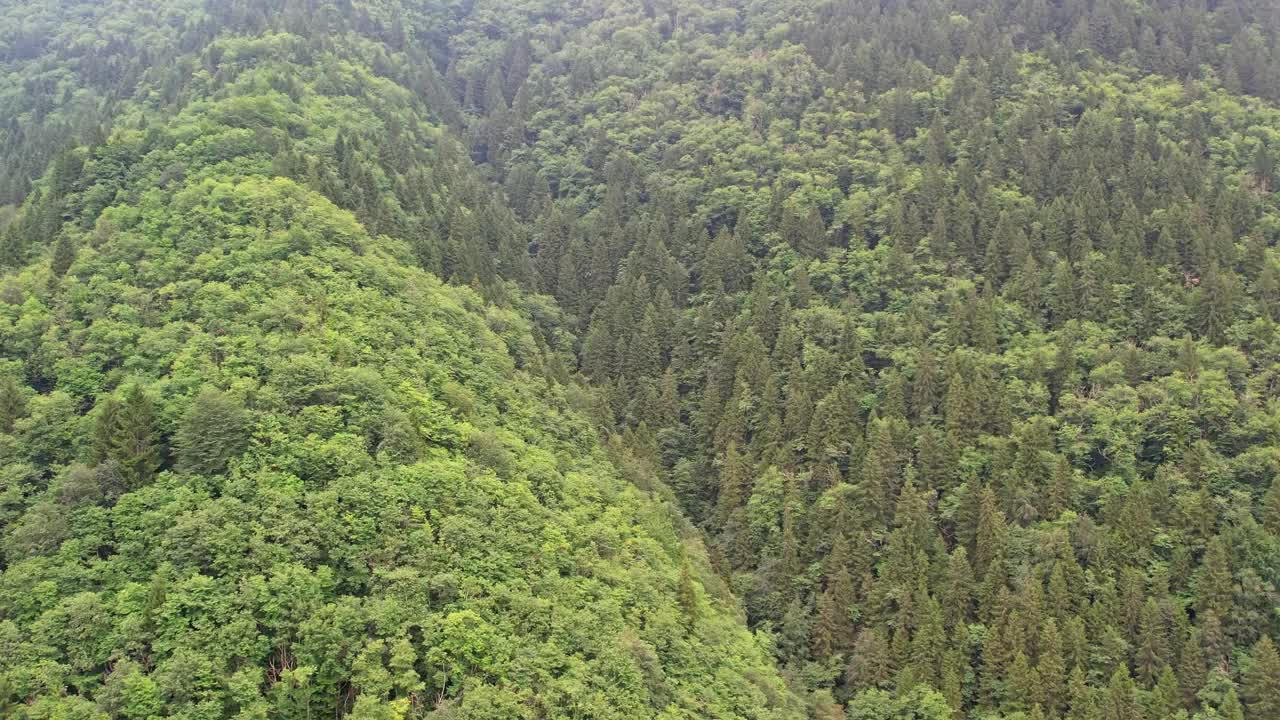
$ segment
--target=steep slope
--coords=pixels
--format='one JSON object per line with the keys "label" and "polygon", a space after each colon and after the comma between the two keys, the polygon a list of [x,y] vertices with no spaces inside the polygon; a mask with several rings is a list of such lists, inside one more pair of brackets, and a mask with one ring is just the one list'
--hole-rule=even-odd
{"label": "steep slope", "polygon": [[[1271,717],[1279,707],[1274,646],[1280,631],[1280,458],[1275,451],[1280,277],[1276,86],[1277,5],[1257,2],[1036,2],[917,0],[898,2],[624,2],[541,15],[522,7],[501,15],[507,43],[451,42],[449,69],[470,143],[532,226],[539,284],[584,326],[579,366],[609,398],[604,415],[675,489],[688,513],[714,537],[712,556],[799,685],[830,696],[856,717],[889,717],[919,689],[940,691],[952,711],[968,717]],[[510,101],[481,89],[506,86],[512,73],[523,81]]]}
{"label": "steep slope", "polygon": [[[289,178],[352,212],[370,233],[404,239],[412,262],[530,320],[531,350],[517,355],[534,374],[554,378],[595,426],[616,432],[608,454],[637,485],[667,488],[708,539],[713,568],[745,606],[747,622],[816,716],[860,718],[1271,718],[1280,715],[1280,480],[1280,333],[1280,205],[1277,194],[1280,4],[1258,0],[932,0],[749,2],[736,0],[174,3],[109,2],[1,4],[0,43],[4,202],[25,199],[24,210],[0,209],[0,266],[49,265],[57,276],[114,224],[92,225],[107,205],[141,206],[144,187],[189,184],[189,156],[214,180],[244,172]],[[95,377],[28,340],[19,350],[25,380],[42,393]],[[12,308],[15,329],[43,337],[41,306]],[[101,367],[127,366],[133,351],[118,351]],[[123,394],[124,370],[101,385]]]}
{"label": "steep slope", "polygon": [[[383,186],[446,166],[448,150],[411,95],[362,64],[359,40],[315,50],[296,36],[267,33],[256,37],[221,37],[199,52],[218,59],[218,73],[194,72],[171,105],[122,102],[109,140],[61,151],[9,230],[12,269],[0,277],[0,446],[3,552],[0,580],[0,715],[19,718],[271,717],[796,717],[801,710],[708,566],[698,541],[666,502],[635,487],[646,475],[620,452],[608,458],[579,410],[592,396],[563,378],[557,311],[544,300],[512,292],[504,309],[422,271],[422,240],[375,233],[314,189],[324,188],[371,219],[410,217]],[[424,184],[414,191],[470,215],[454,189]],[[361,133],[382,138],[402,132],[402,143],[365,148]],[[395,176],[367,157],[380,151]],[[489,260],[480,236],[470,254]],[[388,219],[382,232],[406,230]]]}

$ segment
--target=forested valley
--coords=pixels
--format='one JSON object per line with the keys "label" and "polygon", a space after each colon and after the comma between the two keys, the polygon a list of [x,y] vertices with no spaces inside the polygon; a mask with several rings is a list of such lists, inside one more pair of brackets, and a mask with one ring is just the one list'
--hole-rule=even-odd
{"label": "forested valley", "polygon": [[1255,0],[0,0],[0,717],[27,720],[271,719],[1280,720],[1280,4]]}

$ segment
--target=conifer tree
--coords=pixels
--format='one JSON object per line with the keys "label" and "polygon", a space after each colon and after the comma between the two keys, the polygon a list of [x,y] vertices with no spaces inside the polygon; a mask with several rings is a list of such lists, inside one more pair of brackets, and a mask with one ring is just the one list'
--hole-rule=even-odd
{"label": "conifer tree", "polygon": [[1135,662],[1138,680],[1148,688],[1154,685],[1166,665],[1169,649],[1161,611],[1154,598],[1148,597],[1142,609]]}
{"label": "conifer tree", "polygon": [[1013,711],[1027,710],[1032,699],[1037,696],[1040,681],[1038,674],[1022,650],[1018,650],[1015,655],[1007,670],[1005,695],[1006,699],[1004,706]]}
{"label": "conifer tree", "polygon": [[1105,693],[1102,716],[1103,720],[1129,720],[1142,717],[1142,711],[1139,705],[1135,686],[1127,668],[1121,664],[1112,674]]}
{"label": "conifer tree", "polygon": [[979,495],[980,499],[974,559],[974,570],[977,577],[984,579],[997,563],[1004,553],[1006,525],[1003,514],[998,507],[995,494],[989,487],[983,487]]}
{"label": "conifer tree", "polygon": [[1151,695],[1149,716],[1157,718],[1170,718],[1175,717],[1177,712],[1183,708],[1182,693],[1173,669],[1167,664],[1162,671],[1160,677],[1152,691]]}
{"label": "conifer tree", "polygon": [[6,374],[0,377],[0,432],[9,433],[13,431],[15,421],[24,415],[26,408],[27,402],[23,392],[18,383],[11,375]]}
{"label": "conifer tree", "polygon": [[1053,618],[1047,618],[1040,630],[1038,640],[1038,656],[1035,668],[1038,683],[1033,696],[1049,717],[1059,717],[1066,704],[1068,676],[1061,639],[1056,622]]}
{"label": "conifer tree", "polygon": [[1280,535],[1280,476],[1272,480],[1271,485],[1263,500],[1261,521],[1264,527],[1273,535]]}
{"label": "conifer tree", "polygon": [[1260,640],[1254,645],[1250,653],[1250,664],[1244,675],[1242,690],[1248,712],[1247,716],[1251,718],[1263,718],[1280,717],[1280,654],[1270,636],[1264,634]]}
{"label": "conifer tree", "polygon": [[1100,718],[1095,692],[1087,683],[1085,673],[1081,666],[1077,664],[1073,667],[1068,679],[1069,712],[1066,717],[1070,720],[1096,720]]}
{"label": "conifer tree", "polygon": [[1063,511],[1071,508],[1073,504],[1074,486],[1074,471],[1067,459],[1062,456],[1057,456],[1053,462],[1047,495],[1045,513],[1047,518],[1051,519],[1059,517]]}
{"label": "conifer tree", "polygon": [[947,626],[953,629],[962,627],[971,619],[974,588],[973,572],[968,560],[968,554],[963,545],[958,545],[948,556],[947,572],[943,608]]}
{"label": "conifer tree", "polygon": [[911,661],[917,681],[935,688],[943,687],[943,664],[945,660],[947,637],[941,607],[935,598],[926,597],[923,602],[921,618],[917,625],[911,646]]}
{"label": "conifer tree", "polygon": [[60,278],[64,276],[74,262],[76,254],[76,248],[74,242],[68,233],[62,233],[55,244],[51,264],[51,269],[55,277]]}
{"label": "conifer tree", "polygon": [[819,595],[817,606],[817,615],[812,633],[812,651],[815,658],[822,659],[830,658],[837,650],[839,642],[838,637],[843,632],[845,623],[841,619],[841,609],[835,604],[830,587]]}
{"label": "conifer tree", "polygon": [[140,384],[133,384],[125,393],[119,412],[115,414],[109,454],[117,464],[128,487],[138,487],[148,482],[161,465],[164,452],[157,428],[156,409],[152,400],[145,392]]}
{"label": "conifer tree", "polygon": [[[849,567],[854,564],[844,533],[837,533],[836,541],[832,543],[831,554],[827,556],[827,587],[831,593],[832,602],[835,603],[836,609],[842,611],[842,618],[847,619],[859,596]],[[850,623],[847,636],[843,633],[836,635],[841,638],[852,639],[852,626]]]}
{"label": "conifer tree", "polygon": [[1196,628],[1190,628],[1187,637],[1182,644],[1182,652],[1179,660],[1178,675],[1179,683],[1184,694],[1183,701],[1187,704],[1194,703],[1198,692],[1204,686],[1207,675],[1207,662],[1203,648],[1202,632]]}
{"label": "conifer tree", "polygon": [[702,270],[702,282],[707,283],[718,283],[725,292],[733,293],[742,290],[746,281],[750,263],[741,233],[732,232],[726,227],[721,229],[707,251]]}
{"label": "conifer tree", "polygon": [[1055,563],[1048,580],[1046,597],[1048,610],[1051,617],[1060,622],[1064,622],[1073,614],[1074,604],[1071,592],[1068,588],[1066,574],[1063,567],[1064,563]]}
{"label": "conifer tree", "polygon": [[975,394],[975,383],[971,372],[957,367],[951,374],[948,380],[944,404],[945,424],[948,432],[959,446],[970,444],[976,437],[981,426],[979,398]]}
{"label": "conifer tree", "polygon": [[687,628],[691,629],[697,624],[700,615],[697,589],[693,579],[691,567],[687,558],[682,561],[677,586],[677,599]]}
{"label": "conifer tree", "polygon": [[886,631],[878,627],[865,627],[859,631],[854,648],[850,655],[845,675],[847,685],[851,690],[856,691],[887,686],[892,677],[894,666]]}
{"label": "conifer tree", "polygon": [[1245,720],[1245,713],[1235,688],[1233,687],[1227,689],[1222,701],[1219,705],[1218,711],[1225,720]]}
{"label": "conifer tree", "polygon": [[736,442],[730,441],[723,456],[720,472],[720,486],[717,503],[717,513],[720,518],[726,519],[737,510],[744,506],[750,493],[750,472],[749,461],[739,450]]}
{"label": "conifer tree", "polygon": [[904,466],[904,455],[896,445],[894,436],[895,432],[890,421],[877,419],[870,422],[868,430],[868,446],[858,480],[864,487],[865,496],[874,500],[879,506],[879,515],[886,518],[890,516],[892,498],[897,497],[903,480]]}
{"label": "conifer tree", "polygon": [[936,357],[927,346],[920,353],[916,371],[911,386],[911,408],[914,419],[922,420],[932,417],[937,410],[940,394],[941,377]]}
{"label": "conifer tree", "polygon": [[1202,559],[1200,569],[1196,576],[1195,586],[1201,612],[1212,612],[1220,619],[1231,611],[1233,591],[1233,582],[1225,545],[1220,536],[1215,536],[1209,542]]}
{"label": "conifer tree", "polygon": [[94,463],[100,464],[114,459],[114,450],[118,425],[120,424],[121,402],[113,395],[107,395],[99,400],[95,408],[95,414],[91,444],[92,459]]}
{"label": "conifer tree", "polygon": [[210,387],[206,387],[197,394],[179,424],[173,440],[178,469],[198,474],[215,475],[224,471],[229,460],[237,456],[246,444],[248,417],[242,405],[232,398]]}

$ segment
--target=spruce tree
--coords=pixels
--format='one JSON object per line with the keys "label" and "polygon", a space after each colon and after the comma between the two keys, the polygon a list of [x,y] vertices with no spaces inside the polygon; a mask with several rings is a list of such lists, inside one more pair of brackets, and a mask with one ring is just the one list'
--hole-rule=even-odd
{"label": "spruce tree", "polygon": [[831,657],[837,650],[839,643],[839,637],[843,632],[845,623],[841,618],[842,610],[837,606],[830,587],[819,595],[817,605],[817,614],[812,633],[812,652],[814,657],[823,660]]}
{"label": "spruce tree", "polygon": [[717,503],[717,515],[725,521],[732,513],[744,506],[750,493],[750,470],[749,461],[739,450],[736,442],[731,441],[727,447],[721,462],[719,491]]}
{"label": "spruce tree", "polygon": [[973,572],[968,560],[968,554],[963,545],[958,545],[950,554],[948,558],[946,582],[943,598],[943,608],[947,626],[953,629],[964,627],[971,618],[974,589]]}
{"label": "spruce tree", "polygon": [[1142,717],[1142,712],[1138,703],[1137,693],[1132,679],[1126,667],[1122,665],[1112,674],[1105,693],[1105,699],[1102,706],[1102,720],[1132,720]]}
{"label": "spruce tree", "polygon": [[157,413],[154,403],[139,383],[135,383],[127,389],[111,424],[108,455],[115,462],[127,488],[137,488],[149,482],[160,467],[164,456],[164,450],[157,426]]}
{"label": "spruce tree", "polygon": [[1040,630],[1038,640],[1038,656],[1035,668],[1038,684],[1034,696],[1050,717],[1059,717],[1066,704],[1068,676],[1061,639],[1056,622],[1053,618],[1047,618]]}
{"label": "spruce tree", "polygon": [[1233,581],[1225,545],[1220,536],[1215,536],[1209,542],[1202,559],[1200,569],[1196,576],[1195,585],[1198,606],[1201,612],[1213,612],[1220,619],[1231,612],[1233,592]]}
{"label": "spruce tree", "polygon": [[1219,704],[1218,711],[1224,720],[1245,720],[1245,713],[1235,688],[1231,687],[1226,692],[1221,703]]}
{"label": "spruce tree", "polygon": [[1046,501],[1045,514],[1047,519],[1057,519],[1063,511],[1070,509],[1073,505],[1074,485],[1075,479],[1074,470],[1068,460],[1062,456],[1057,456],[1053,463]]}
{"label": "spruce tree", "polygon": [[1261,512],[1261,520],[1264,527],[1273,535],[1280,535],[1280,475],[1272,480],[1271,485],[1263,500]]}
{"label": "spruce tree", "polygon": [[74,262],[76,255],[76,248],[73,240],[68,233],[61,233],[54,247],[51,263],[51,269],[56,279],[64,276]]}
{"label": "spruce tree", "polygon": [[1183,707],[1182,692],[1172,668],[1167,664],[1162,671],[1156,685],[1151,692],[1149,716],[1155,718],[1173,718]]}
{"label": "spruce tree", "polygon": [[943,685],[943,664],[945,660],[947,637],[941,607],[935,598],[928,597],[923,600],[923,606],[911,645],[911,662],[915,669],[916,681],[940,689]]}
{"label": "spruce tree", "polygon": [[91,441],[91,454],[94,464],[100,464],[114,459],[114,451],[121,410],[121,402],[113,395],[106,395],[99,400],[95,408],[93,431]]}
{"label": "spruce tree", "polygon": [[6,374],[0,377],[0,432],[9,433],[14,431],[14,422],[25,414],[27,402],[23,390],[11,375]]}
{"label": "spruce tree", "polygon": [[1166,665],[1169,654],[1169,649],[1161,611],[1154,598],[1147,598],[1141,612],[1140,626],[1135,663],[1138,679],[1144,686],[1149,688],[1154,685]]}
{"label": "spruce tree", "polygon": [[693,578],[691,566],[687,558],[681,562],[680,572],[677,584],[677,599],[686,627],[692,629],[698,622],[700,615],[698,592]]}
{"label": "spruce tree", "polygon": [[1040,678],[1023,651],[1018,649],[1006,672],[1005,707],[1012,711],[1023,711],[1028,708],[1033,698],[1037,696],[1039,690]]}
{"label": "spruce tree", "polygon": [[1250,653],[1250,663],[1243,677],[1242,692],[1245,700],[1249,718],[1280,718],[1280,653],[1271,637],[1266,634],[1254,645]]}
{"label": "spruce tree", "polygon": [[1208,666],[1203,648],[1202,632],[1196,628],[1190,628],[1183,643],[1178,668],[1178,680],[1184,694],[1183,702],[1187,704],[1194,703],[1198,692],[1205,684]]}
{"label": "spruce tree", "polygon": [[1068,679],[1069,713],[1065,716],[1070,720],[1099,720],[1098,705],[1095,690],[1088,685],[1085,672],[1079,664],[1073,667]]}
{"label": "spruce tree", "polygon": [[994,491],[988,487],[983,487],[980,492],[979,512],[975,542],[974,567],[976,577],[984,579],[1003,555],[1005,551],[1006,522],[1003,514],[998,507]]}
{"label": "spruce tree", "polygon": [[241,404],[233,398],[209,386],[198,393],[179,423],[173,439],[177,468],[183,471],[207,475],[217,475],[225,470],[229,461],[242,451],[247,442],[248,416]]}

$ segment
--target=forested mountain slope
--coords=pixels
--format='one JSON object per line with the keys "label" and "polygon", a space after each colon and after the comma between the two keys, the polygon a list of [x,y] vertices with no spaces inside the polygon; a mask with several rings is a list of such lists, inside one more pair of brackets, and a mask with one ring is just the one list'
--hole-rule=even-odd
{"label": "forested mountain slope", "polygon": [[[64,532],[106,532],[123,503],[155,486],[249,501],[228,490],[267,469],[321,492],[346,470],[310,464],[359,444],[374,466],[410,466],[441,443],[410,397],[440,408],[432,417],[468,425],[444,449],[500,476],[525,473],[548,442],[559,466],[587,461],[607,488],[620,470],[637,490],[559,495],[607,514],[617,501],[657,539],[662,593],[644,596],[707,650],[673,654],[631,622],[630,666],[646,679],[632,686],[599,665],[553,675],[582,680],[505,709],[471,703],[429,658],[441,637],[409,633],[417,675],[453,707],[488,716],[624,716],[667,709],[694,717],[790,712],[794,694],[816,718],[1280,718],[1280,6],[1258,0],[892,0],[9,4],[1,27],[3,350],[13,432],[5,576],[49,591],[5,592],[34,605],[9,620],[22,642],[77,592],[212,567],[124,570],[61,587]],[[245,335],[292,337],[298,328],[329,327],[335,307],[376,328],[398,311],[330,301],[287,279],[340,249],[430,285],[421,269],[473,290],[437,289],[482,314],[510,351],[476,350],[470,363],[525,375],[525,417],[433,344],[409,356],[434,365],[412,393],[388,385],[390,416],[362,421],[360,394],[341,389],[341,369],[404,350],[398,334],[332,326],[322,352],[333,370],[285,370],[255,345],[182,352],[189,323],[216,339],[235,322]],[[159,484],[108,489],[138,460],[104,451],[127,427],[112,418],[141,396],[151,402],[170,454],[143,463]],[[182,460],[193,406],[247,414],[243,459],[210,469]],[[242,251],[293,253],[276,280],[248,256],[221,260],[251,273],[266,301],[213,301],[214,257]],[[673,499],[706,538],[727,592],[702,570],[695,539],[676,540],[651,503]],[[121,714],[103,669],[83,670],[65,702]],[[363,240],[315,239],[289,207],[324,207]],[[341,713],[359,704],[358,684],[345,666],[331,668],[323,707]],[[89,481],[105,487],[84,519],[56,511],[82,495],[62,488]],[[413,313],[434,301],[376,284],[381,301]],[[58,695],[14,674],[24,713]],[[533,676],[466,676],[519,697]],[[511,548],[508,562],[545,563],[555,543]],[[474,595],[455,598],[454,611],[506,618]],[[233,686],[268,694],[283,686],[266,659],[263,678]],[[59,435],[35,411],[57,400],[70,426]],[[591,418],[567,436],[537,418]],[[576,563],[559,569],[566,584],[599,574]],[[110,565],[114,544],[71,551]],[[737,600],[754,643],[722,610]],[[607,460],[588,441],[595,430],[611,435]],[[383,443],[410,442],[409,455],[383,456]]]}
{"label": "forested mountain slope", "polygon": [[[1275,64],[1253,65],[1276,45],[1275,7],[1258,4],[918,2],[677,7],[665,12],[616,5],[589,20],[531,18],[506,55],[459,52],[446,77],[457,77],[473,154],[484,158],[533,228],[540,284],[584,324],[580,366],[612,398],[606,417],[666,474],[690,514],[716,537],[717,557],[756,626],[774,631],[780,660],[802,686],[847,704],[850,717],[887,717],[920,686],[939,690],[955,713],[971,717],[1269,717],[1276,714],[1280,504],[1275,407],[1280,289],[1275,182],[1277,112],[1268,100]],[[511,105],[472,89],[506,73],[528,42],[533,64]]]}
{"label": "forested mountain slope", "polygon": [[[745,629],[735,600],[709,568],[700,541],[666,499],[643,492],[652,475],[617,447],[607,454],[578,408],[592,403],[589,391],[563,381],[567,365],[558,311],[548,301],[513,291],[502,309],[420,270],[420,242],[377,233],[316,191],[322,187],[376,216],[390,182],[407,182],[430,203],[450,201],[459,213],[481,214],[484,205],[462,206],[463,179],[429,192],[430,177],[446,178],[449,150],[410,92],[371,73],[354,38],[319,49],[290,34],[225,34],[199,52],[218,58],[220,78],[197,71],[164,113],[151,113],[147,100],[123,102],[108,141],[61,151],[9,232],[12,266],[0,280],[0,528],[0,714],[7,718],[801,717],[803,707],[782,683],[765,648]],[[389,171],[364,156],[360,131],[385,139]],[[377,193],[360,197],[362,182],[378,183]]]}

